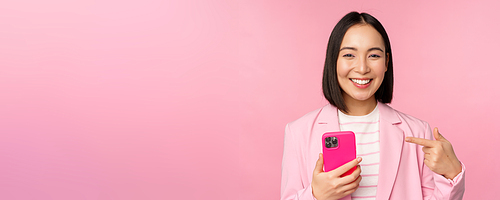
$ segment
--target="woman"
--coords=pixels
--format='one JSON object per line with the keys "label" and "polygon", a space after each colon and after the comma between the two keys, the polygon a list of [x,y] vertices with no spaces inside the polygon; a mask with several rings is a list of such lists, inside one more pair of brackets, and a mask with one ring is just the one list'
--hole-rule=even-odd
{"label": "woman", "polygon": [[[286,126],[282,168],[281,199],[315,199],[319,200],[342,199],[406,199],[462,199],[465,188],[464,175],[465,168],[455,155],[451,144],[435,128],[432,132],[428,123],[395,110],[385,104],[391,102],[393,89],[393,68],[390,42],[385,30],[378,20],[366,13],[351,12],[342,18],[332,31],[328,45],[323,78],[323,94],[330,104],[309,113]],[[323,165],[321,137],[324,132],[353,131],[356,136],[356,147],[358,158],[332,171],[324,172]],[[355,172],[342,178],[341,175],[357,165]]]}

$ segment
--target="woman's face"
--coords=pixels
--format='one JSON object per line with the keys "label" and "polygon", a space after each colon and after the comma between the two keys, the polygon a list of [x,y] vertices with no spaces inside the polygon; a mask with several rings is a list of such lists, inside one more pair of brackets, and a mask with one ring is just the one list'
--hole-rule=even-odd
{"label": "woman's face", "polygon": [[363,24],[358,24],[349,28],[342,41],[337,62],[337,76],[340,86],[344,92],[343,93],[344,101],[347,103],[355,101],[374,101],[375,99],[374,95],[380,86],[384,78],[384,75],[387,70],[387,63],[389,55],[385,53],[385,45],[382,37],[371,25]]}

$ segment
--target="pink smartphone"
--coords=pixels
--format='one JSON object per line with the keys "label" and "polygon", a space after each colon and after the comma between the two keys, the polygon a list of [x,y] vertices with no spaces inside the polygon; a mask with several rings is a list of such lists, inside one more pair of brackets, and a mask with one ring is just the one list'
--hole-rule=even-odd
{"label": "pink smartphone", "polygon": [[[328,132],[323,134],[322,139],[323,148],[324,170],[325,172],[333,170],[356,158],[356,149],[355,136],[352,131],[342,131],[338,132]],[[354,167],[341,176],[352,174],[356,167]]]}

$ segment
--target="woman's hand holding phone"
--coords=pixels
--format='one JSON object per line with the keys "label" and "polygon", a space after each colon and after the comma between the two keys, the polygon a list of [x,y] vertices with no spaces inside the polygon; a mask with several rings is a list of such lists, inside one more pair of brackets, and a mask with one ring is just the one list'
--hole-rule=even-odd
{"label": "woman's hand holding phone", "polygon": [[[313,172],[313,176],[311,185],[313,194],[317,200],[332,199],[339,199],[343,197],[353,193],[359,187],[359,183],[361,180],[361,175],[360,177],[361,170],[358,164],[362,161],[361,156],[335,169],[328,172],[324,172],[323,167],[323,154],[320,153],[315,168]],[[352,168],[358,166],[352,174],[340,177]]]}

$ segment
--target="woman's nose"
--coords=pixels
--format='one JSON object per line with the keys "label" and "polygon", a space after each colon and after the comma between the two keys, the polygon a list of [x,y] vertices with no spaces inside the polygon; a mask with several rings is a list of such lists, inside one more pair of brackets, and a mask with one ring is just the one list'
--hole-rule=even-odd
{"label": "woman's nose", "polygon": [[369,73],[370,71],[370,67],[368,66],[367,59],[361,58],[360,58],[357,63],[355,67],[355,71],[358,73],[363,74]]}

